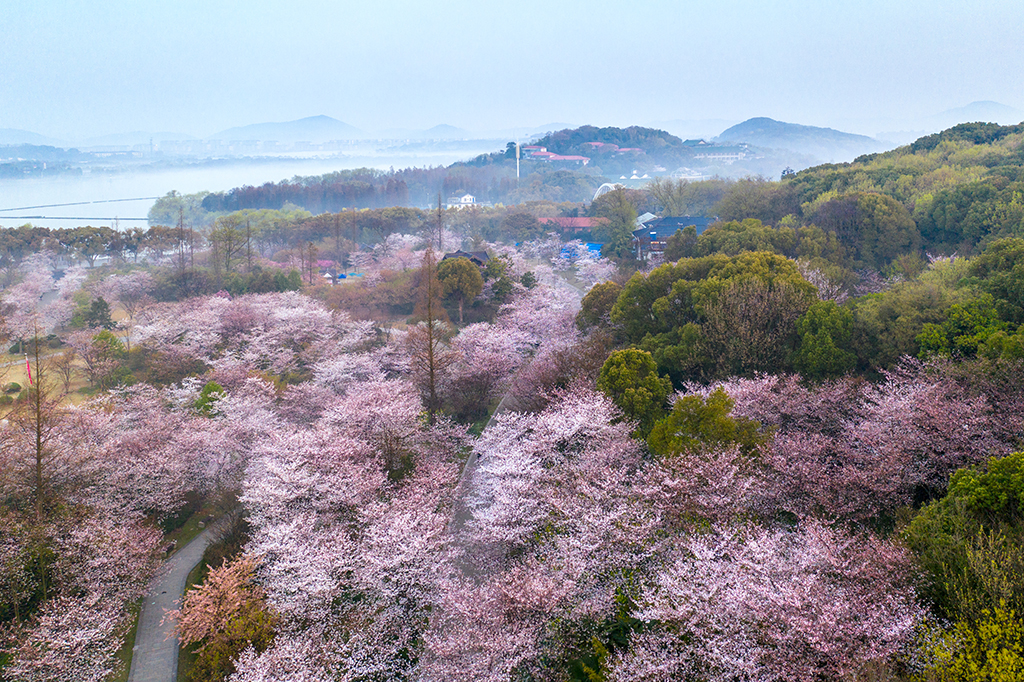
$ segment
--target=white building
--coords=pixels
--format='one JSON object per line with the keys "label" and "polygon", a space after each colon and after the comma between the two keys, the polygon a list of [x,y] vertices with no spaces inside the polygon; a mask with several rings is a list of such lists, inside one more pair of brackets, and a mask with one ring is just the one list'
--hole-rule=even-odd
{"label": "white building", "polygon": [[475,197],[472,195],[467,193],[460,196],[452,196],[447,199],[447,208],[450,209],[454,208],[459,209],[476,206],[477,204]]}

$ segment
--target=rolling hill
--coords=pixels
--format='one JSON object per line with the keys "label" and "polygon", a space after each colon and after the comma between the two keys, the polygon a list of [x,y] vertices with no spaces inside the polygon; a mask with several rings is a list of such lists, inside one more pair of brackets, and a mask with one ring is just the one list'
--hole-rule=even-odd
{"label": "rolling hill", "polygon": [[364,132],[348,124],[325,115],[320,115],[287,122],[274,122],[253,124],[231,128],[210,136],[210,140],[255,140],[291,143],[303,141],[314,142],[322,142],[345,139],[359,139],[366,136]]}
{"label": "rolling hill", "polygon": [[793,151],[825,162],[838,162],[849,161],[863,154],[884,151],[892,145],[866,136],[842,132],[834,129],[788,123],[762,117],[750,119],[727,129],[714,139],[719,142],[747,143],[758,147]]}

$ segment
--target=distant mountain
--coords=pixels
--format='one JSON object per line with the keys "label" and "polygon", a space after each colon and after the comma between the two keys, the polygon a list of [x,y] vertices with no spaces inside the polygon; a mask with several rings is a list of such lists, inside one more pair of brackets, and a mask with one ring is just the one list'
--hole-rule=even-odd
{"label": "distant mountain", "polygon": [[0,129],[0,145],[20,145],[24,144],[35,145],[63,146],[67,146],[63,141],[41,135],[33,132],[17,129],[5,129]]}
{"label": "distant mountain", "polygon": [[1012,125],[1024,121],[1024,112],[1015,108],[992,101],[976,101],[965,106],[944,111],[928,119],[929,127],[938,130],[946,129],[960,123],[973,122],[992,122],[1004,125]]}
{"label": "distant mountain", "polygon": [[763,117],[750,119],[727,129],[715,139],[720,142],[744,142],[757,147],[792,151],[813,157],[822,161],[839,162],[848,161],[863,154],[884,151],[893,145],[866,136],[842,132],[833,129],[787,123]]}
{"label": "distant mountain", "polygon": [[228,129],[207,138],[213,140],[255,140],[291,143],[303,141],[314,142],[324,142],[332,140],[358,139],[366,137],[364,132],[352,126],[328,116],[320,115],[287,122],[252,124]]}
{"label": "distant mountain", "polygon": [[430,139],[466,139],[472,137],[472,134],[466,130],[445,124],[440,124],[429,129],[423,132],[423,137]]}
{"label": "distant mountain", "polygon": [[663,121],[652,121],[649,126],[667,131],[683,139],[710,139],[714,137],[722,130],[738,123],[738,120],[712,119],[698,119],[694,120],[682,119],[675,119]]}
{"label": "distant mountain", "polygon": [[964,106],[951,109],[924,117],[909,119],[894,119],[886,122],[891,127],[883,128],[876,125],[875,129],[885,131],[875,133],[874,138],[900,144],[908,144],[926,135],[942,131],[962,123],[987,122],[1005,125],[1015,125],[1024,121],[1024,111],[994,101],[977,101]]}

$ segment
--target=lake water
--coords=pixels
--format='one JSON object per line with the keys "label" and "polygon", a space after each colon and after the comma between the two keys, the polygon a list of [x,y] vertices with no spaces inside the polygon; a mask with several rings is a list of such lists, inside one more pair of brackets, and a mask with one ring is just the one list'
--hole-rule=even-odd
{"label": "lake water", "polygon": [[[243,185],[257,185],[302,176],[319,175],[335,171],[365,167],[381,169],[446,165],[494,150],[493,143],[478,150],[442,150],[434,152],[423,150],[387,150],[325,158],[302,158],[292,157],[254,161],[235,160],[184,167],[153,170],[86,174],[78,176],[0,180],[0,227],[14,227],[29,223],[50,228],[113,225],[116,218],[120,227],[147,227],[146,217],[155,199],[174,189],[183,194],[201,191],[224,191]],[[81,204],[72,206],[54,206],[71,203]]]}

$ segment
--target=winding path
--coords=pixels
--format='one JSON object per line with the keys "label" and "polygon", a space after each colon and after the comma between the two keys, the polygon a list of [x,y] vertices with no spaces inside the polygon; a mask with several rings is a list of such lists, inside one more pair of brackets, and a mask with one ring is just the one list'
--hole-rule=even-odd
{"label": "winding path", "polygon": [[178,639],[174,634],[174,623],[164,621],[165,612],[177,608],[189,573],[201,560],[206,547],[214,540],[221,527],[220,522],[211,525],[186,545],[177,551],[165,562],[144,601],[139,620],[128,682],[176,682],[179,647]]}

